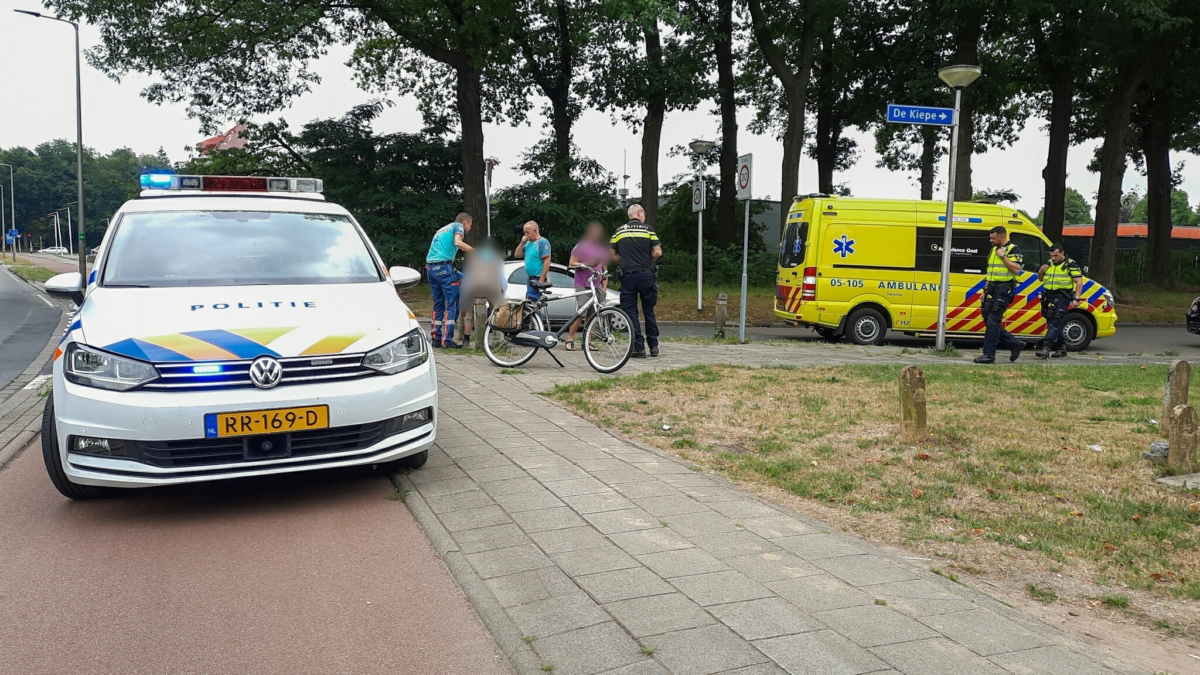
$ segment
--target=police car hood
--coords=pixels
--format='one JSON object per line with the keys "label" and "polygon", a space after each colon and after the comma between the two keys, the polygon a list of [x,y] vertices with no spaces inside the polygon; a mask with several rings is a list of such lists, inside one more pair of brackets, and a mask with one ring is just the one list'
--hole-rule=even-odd
{"label": "police car hood", "polygon": [[359,284],[148,288],[95,288],[87,297],[72,328],[83,335],[77,338],[92,346],[133,358],[155,362],[252,359],[264,355],[283,357],[367,352],[398,338],[418,327],[389,282]]}

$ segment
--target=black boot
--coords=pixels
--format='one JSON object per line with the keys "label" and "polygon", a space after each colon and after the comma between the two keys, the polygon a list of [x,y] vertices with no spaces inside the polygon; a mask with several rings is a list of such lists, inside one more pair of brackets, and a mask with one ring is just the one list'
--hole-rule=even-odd
{"label": "black boot", "polygon": [[976,358],[972,361],[977,364],[994,364],[995,360],[994,356],[982,355]]}
{"label": "black boot", "polygon": [[1051,355],[1052,358],[1064,358],[1067,356],[1067,352],[1064,348],[1060,348]]}

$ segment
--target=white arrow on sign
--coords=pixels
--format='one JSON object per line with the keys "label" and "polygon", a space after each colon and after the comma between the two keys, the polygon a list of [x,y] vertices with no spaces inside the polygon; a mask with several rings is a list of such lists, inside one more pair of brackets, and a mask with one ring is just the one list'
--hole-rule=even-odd
{"label": "white arrow on sign", "polygon": [[736,199],[741,200],[749,200],[751,196],[752,170],[752,153],[738,158],[738,167],[736,180],[737,184],[737,190]]}
{"label": "white arrow on sign", "polygon": [[703,181],[698,181],[692,184],[692,212],[699,212],[706,209],[706,183]]}

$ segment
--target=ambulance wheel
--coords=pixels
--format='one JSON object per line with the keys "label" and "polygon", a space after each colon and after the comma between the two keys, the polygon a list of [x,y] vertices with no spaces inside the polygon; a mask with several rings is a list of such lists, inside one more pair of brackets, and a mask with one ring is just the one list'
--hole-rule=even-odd
{"label": "ambulance wheel", "polygon": [[886,336],[887,322],[881,313],[871,308],[862,308],[852,312],[847,321],[847,336],[852,343],[859,345],[882,345]]}
{"label": "ambulance wheel", "polygon": [[1089,318],[1081,312],[1070,312],[1063,326],[1063,340],[1068,351],[1076,352],[1085,350],[1094,338],[1095,332],[1092,324]]}
{"label": "ambulance wheel", "polygon": [[55,488],[64,496],[74,500],[101,498],[112,495],[115,490],[111,488],[73,483],[65,473],[59,448],[52,394],[47,400],[43,413],[41,437],[44,462],[49,476]]}

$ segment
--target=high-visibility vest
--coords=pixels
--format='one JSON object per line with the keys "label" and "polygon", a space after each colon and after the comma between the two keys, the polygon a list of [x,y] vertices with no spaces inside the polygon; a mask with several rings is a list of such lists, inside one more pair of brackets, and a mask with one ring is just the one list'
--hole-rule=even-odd
{"label": "high-visibility vest", "polygon": [[1059,263],[1049,262],[1048,267],[1042,279],[1043,289],[1047,291],[1055,291],[1074,290],[1074,279],[1081,277],[1082,273],[1076,262],[1065,256],[1063,262]]}
{"label": "high-visibility vest", "polygon": [[[1009,270],[1002,259],[996,252],[996,247],[993,247],[989,255],[987,269],[987,280],[990,282],[1007,282],[1015,280],[1019,276]],[[1014,256],[1012,251],[1018,248],[1010,242],[1004,246],[1004,250],[1009,259],[1019,264],[1021,261],[1019,253]]]}

